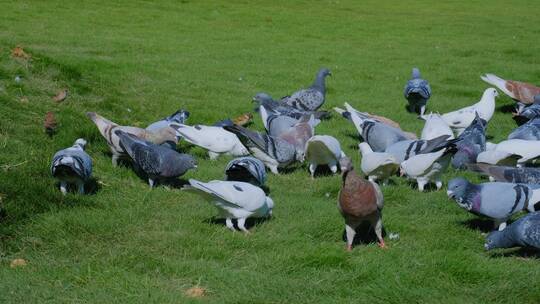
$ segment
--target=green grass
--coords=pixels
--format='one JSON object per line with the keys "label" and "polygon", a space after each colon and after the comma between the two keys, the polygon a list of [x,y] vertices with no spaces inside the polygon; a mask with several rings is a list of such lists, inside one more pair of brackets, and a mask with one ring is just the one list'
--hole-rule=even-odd
{"label": "green grass", "polygon": [[[339,176],[321,177],[312,182],[305,167],[299,167],[293,173],[269,177],[268,184],[275,203],[274,218],[253,228],[251,236],[230,232],[223,226],[209,222],[216,210],[192,194],[162,187],[152,190],[128,168],[112,168],[107,146],[92,123],[83,114],[93,110],[119,123],[143,126],[184,106],[192,112],[190,123],[208,123],[251,110],[250,97],[262,90],[279,97],[310,83],[318,67],[328,66],[335,75],[328,80],[327,109],[347,101],[362,109],[398,120],[404,129],[419,132],[423,123],[405,111],[402,89],[412,66],[419,66],[434,88],[429,110],[444,112],[476,102],[487,86],[478,78],[481,73],[492,72],[508,78],[540,83],[538,5],[530,1],[318,1],[268,1],[224,3],[185,1],[124,1],[112,4],[107,1],[3,1],[0,24],[0,192],[7,215],[0,224],[0,303],[155,302],[268,303],[342,303],[346,302],[403,303],[414,302],[481,303],[540,303],[540,266],[536,258],[523,259],[513,250],[490,254],[484,252],[482,231],[466,224],[474,218],[445,197],[444,191],[419,194],[403,180],[394,177],[395,185],[382,187],[385,196],[384,223],[387,231],[400,233],[400,241],[387,240],[389,250],[380,250],[375,244],[357,246],[352,253],[345,252],[342,238],[343,222],[335,206],[340,183]],[[47,169],[54,151],[70,145],[78,137],[87,137],[100,189],[95,195],[62,197]],[[317,127],[317,133],[336,136],[359,168],[359,158],[353,125],[336,116]],[[201,164],[198,171],[188,173],[184,178],[221,179],[228,156],[211,162],[200,148],[190,148]],[[515,125],[508,114],[497,112],[487,129],[492,141],[502,141]],[[62,126],[52,140],[42,132],[43,115],[52,109]],[[184,291],[197,284],[209,290],[208,296],[199,300],[185,298]],[[10,50],[19,44],[34,57],[29,63],[11,58]],[[56,104],[49,98],[65,86],[72,92],[67,102]],[[8,266],[13,258],[26,258],[29,266],[13,269]],[[469,173],[449,171],[444,180],[463,175],[477,182],[479,177]],[[501,97],[497,105],[512,105],[510,98]],[[13,82],[15,75],[24,75],[22,85]],[[257,115],[255,128],[263,128]]]}

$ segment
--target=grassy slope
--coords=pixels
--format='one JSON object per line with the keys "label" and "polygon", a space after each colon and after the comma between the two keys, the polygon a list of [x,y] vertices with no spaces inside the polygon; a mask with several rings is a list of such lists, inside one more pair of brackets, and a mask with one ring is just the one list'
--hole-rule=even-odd
{"label": "grassy slope", "polygon": [[[406,130],[421,131],[422,123],[403,110],[402,87],[413,65],[419,65],[435,91],[429,109],[444,112],[478,100],[486,86],[478,77],[484,71],[539,83],[537,6],[527,1],[490,1],[466,1],[396,4],[391,1],[294,1],[224,4],[194,1],[149,3],[142,1],[114,4],[91,2],[77,3],[24,1],[3,3],[0,25],[0,164],[20,165],[0,170],[0,189],[8,216],[1,224],[0,302],[95,302],[99,301],[168,302],[183,301],[183,290],[198,283],[211,291],[207,302],[354,302],[361,300],[379,302],[540,302],[540,265],[533,259],[485,254],[481,232],[465,224],[473,218],[446,198],[444,191],[419,194],[405,182],[396,178],[397,185],[383,188],[386,204],[384,220],[387,231],[400,233],[401,240],[387,242],[391,249],[383,251],[372,245],[357,247],[353,253],[346,253],[341,239],[342,221],[334,205],[340,177],[322,177],[312,182],[304,167],[288,175],[268,177],[276,206],[274,219],[254,228],[251,236],[228,232],[223,226],[208,223],[216,211],[191,194],[163,188],[152,190],[127,168],[112,168],[106,145],[84,113],[92,109],[120,123],[142,126],[183,106],[192,112],[191,122],[207,123],[250,110],[250,95],[264,90],[278,97],[310,82],[316,69],[327,65],[335,75],[329,81],[327,108],[350,101],[359,108],[388,116],[400,122]],[[96,176],[103,184],[95,196],[60,196],[47,169],[51,154],[82,136],[88,138]],[[336,117],[318,126],[317,133],[338,136],[346,152],[359,162],[353,126]],[[190,149],[200,160],[200,169],[185,176],[204,180],[221,178],[227,156],[211,163],[201,149]],[[497,112],[488,129],[495,142],[504,138],[515,125],[509,116]],[[46,111],[55,110],[62,127],[52,141],[42,134],[42,118]],[[9,50],[19,43],[35,56],[31,66],[10,59]],[[49,97],[66,85],[73,91],[69,101],[55,105]],[[9,262],[18,256],[29,260],[28,268],[9,269]],[[20,87],[12,81],[17,73],[26,76]],[[22,95],[29,97],[28,104],[18,101]],[[448,172],[447,179],[464,173]],[[512,103],[504,96],[499,105]]]}

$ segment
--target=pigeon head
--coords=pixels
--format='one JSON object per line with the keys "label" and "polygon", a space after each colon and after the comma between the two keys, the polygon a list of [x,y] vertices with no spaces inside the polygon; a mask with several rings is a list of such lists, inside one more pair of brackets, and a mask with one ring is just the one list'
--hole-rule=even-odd
{"label": "pigeon head", "polygon": [[255,102],[263,103],[265,102],[269,102],[273,101],[273,99],[269,94],[262,92],[261,93],[257,93],[253,98],[252,100]]}
{"label": "pigeon head", "polygon": [[421,78],[420,70],[416,67],[412,69],[412,76],[411,74],[412,79],[416,79]]}
{"label": "pigeon head", "polygon": [[344,157],[340,159],[339,163],[342,174],[343,173],[353,170],[353,165],[351,159],[348,157]]}
{"label": "pigeon head", "polygon": [[494,98],[498,96],[499,95],[498,91],[494,88],[489,88],[485,90],[483,94],[482,99],[485,97],[492,97]]}
{"label": "pigeon head", "polygon": [[458,204],[461,204],[464,199],[466,195],[466,191],[469,184],[469,183],[466,179],[462,178],[455,178],[451,180],[450,180],[448,184],[447,195],[458,202]]}
{"label": "pigeon head", "polygon": [[329,69],[325,68],[321,68],[318,73],[317,76],[319,78],[323,78],[328,76],[332,76],[331,71]]}
{"label": "pigeon head", "polygon": [[82,138],[78,138],[75,142],[74,145],[76,145],[80,146],[80,148],[84,150],[87,144],[87,141],[86,140]]}
{"label": "pigeon head", "polygon": [[494,231],[488,234],[487,238],[486,236],[486,241],[484,245],[484,248],[488,251],[492,249],[499,248],[505,248],[512,247],[513,243],[507,236],[506,231],[504,230],[502,231]]}

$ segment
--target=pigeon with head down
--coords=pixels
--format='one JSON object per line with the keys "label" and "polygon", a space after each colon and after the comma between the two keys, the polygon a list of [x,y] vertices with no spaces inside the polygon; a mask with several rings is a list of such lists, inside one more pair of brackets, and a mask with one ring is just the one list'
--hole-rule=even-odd
{"label": "pigeon with head down", "polygon": [[225,168],[226,180],[231,181],[238,181],[247,182],[260,187],[264,185],[266,180],[266,176],[265,167],[263,163],[258,159],[253,157],[248,156],[246,157],[242,157],[236,158],[230,161]]}
{"label": "pigeon with head down", "polygon": [[538,117],[530,120],[515,129],[508,135],[508,139],[520,139],[534,141],[540,140],[540,117]]}
{"label": "pigeon with head down", "polygon": [[455,154],[452,159],[452,166],[457,169],[465,169],[466,164],[476,162],[478,154],[486,150],[486,142],[485,127],[487,122],[481,118],[476,112],[475,114],[475,118],[471,124],[459,135],[456,141],[457,152]]}
{"label": "pigeon with head down", "polygon": [[313,179],[317,167],[321,165],[327,165],[330,169],[332,173],[336,173],[338,168],[337,166],[341,158],[345,156],[344,152],[342,151],[338,140],[331,136],[325,135],[315,135],[307,141],[305,149],[305,159],[308,163],[311,176]]}
{"label": "pigeon with head down", "polygon": [[484,246],[486,250],[490,250],[498,248],[525,247],[540,250],[540,212],[533,212],[526,215],[517,220],[501,231],[493,231],[486,237],[486,241]]}
{"label": "pigeon with head down", "polygon": [[368,177],[369,181],[375,182],[381,180],[384,185],[392,174],[397,172],[399,166],[399,162],[392,154],[384,152],[374,152],[371,148],[367,142],[363,142],[358,145],[360,151],[362,155],[361,162],[361,169],[364,174]]}
{"label": "pigeon with head down", "polygon": [[92,161],[89,155],[84,150],[87,143],[85,139],[81,138],[77,139],[72,147],[61,150],[54,154],[51,164],[51,174],[60,181],[60,189],[64,196],[67,192],[67,188],[68,184],[77,184],[79,194],[84,194],[84,185],[86,181],[90,179],[92,172]]}
{"label": "pigeon with head down", "polygon": [[534,102],[517,113],[513,113],[514,116],[521,117],[525,118],[527,120],[531,120],[540,117],[540,94],[534,96]]}

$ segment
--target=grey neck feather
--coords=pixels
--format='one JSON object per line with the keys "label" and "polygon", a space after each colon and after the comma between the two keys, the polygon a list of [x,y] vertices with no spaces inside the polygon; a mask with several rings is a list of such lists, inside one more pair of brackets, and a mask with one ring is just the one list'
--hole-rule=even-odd
{"label": "grey neck feather", "polygon": [[496,243],[496,247],[499,248],[506,248],[513,247],[515,244],[514,238],[513,231],[510,226],[499,232],[495,232],[496,234],[496,239],[495,237]]}
{"label": "grey neck feather", "polygon": [[319,72],[316,77],[311,87],[311,88],[315,89],[325,95],[326,88],[325,87],[325,82],[326,74],[325,76],[324,72]]}
{"label": "grey neck feather", "polygon": [[418,68],[413,68],[412,73],[412,77],[413,79],[417,79],[421,78],[421,76],[420,72]]}

